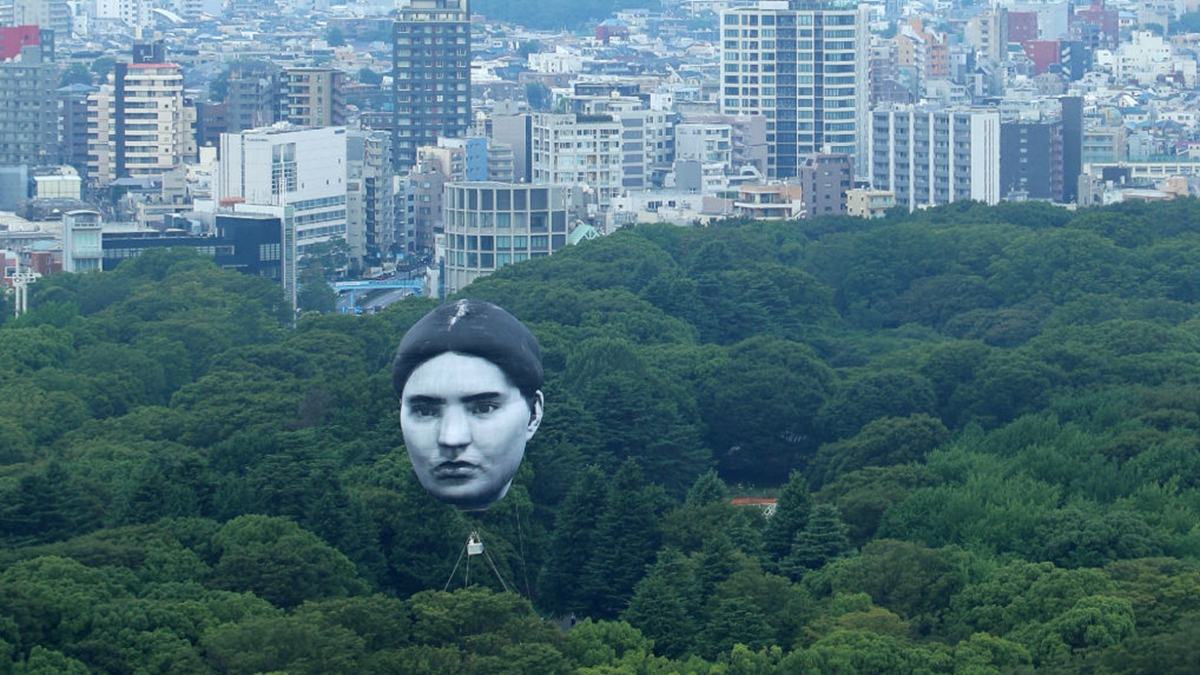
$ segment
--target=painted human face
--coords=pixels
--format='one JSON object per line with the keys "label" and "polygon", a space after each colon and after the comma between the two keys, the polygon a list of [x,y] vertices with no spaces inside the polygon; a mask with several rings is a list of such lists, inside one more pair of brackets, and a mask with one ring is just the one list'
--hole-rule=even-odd
{"label": "painted human face", "polygon": [[541,391],[537,392],[532,406],[498,366],[483,358],[447,351],[416,367],[405,384],[400,401],[400,421],[407,451],[421,485],[435,497],[465,509],[482,509],[504,496],[522,460],[526,444],[540,425],[543,407]]}

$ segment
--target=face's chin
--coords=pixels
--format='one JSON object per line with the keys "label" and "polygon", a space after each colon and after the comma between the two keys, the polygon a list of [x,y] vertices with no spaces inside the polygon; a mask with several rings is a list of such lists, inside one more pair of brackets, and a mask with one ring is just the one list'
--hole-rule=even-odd
{"label": "face's chin", "polygon": [[498,487],[493,485],[477,476],[469,477],[456,475],[429,476],[422,483],[423,487],[438,500],[454,505],[461,510],[484,511],[492,504],[505,496],[512,480]]}
{"label": "face's chin", "polygon": [[503,498],[506,494],[510,484],[506,484],[499,492],[491,492],[484,496],[478,499],[446,500],[462,511],[485,511],[494,503]]}

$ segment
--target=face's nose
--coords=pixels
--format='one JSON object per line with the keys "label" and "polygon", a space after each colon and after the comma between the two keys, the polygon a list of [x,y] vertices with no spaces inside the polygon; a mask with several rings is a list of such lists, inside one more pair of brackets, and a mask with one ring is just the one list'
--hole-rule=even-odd
{"label": "face's nose", "polygon": [[448,405],[444,411],[439,427],[438,442],[439,446],[448,450],[455,450],[463,448],[471,443],[471,433],[468,419],[464,411],[460,406]]}

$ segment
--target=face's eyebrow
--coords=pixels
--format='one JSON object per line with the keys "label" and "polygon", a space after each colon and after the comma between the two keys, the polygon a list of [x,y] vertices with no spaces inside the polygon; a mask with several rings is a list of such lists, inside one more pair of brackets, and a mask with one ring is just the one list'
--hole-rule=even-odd
{"label": "face's eyebrow", "polygon": [[501,392],[481,392],[483,393],[474,394],[462,397],[462,401],[465,403],[472,403],[492,400],[496,400],[502,397]]}
{"label": "face's eyebrow", "polygon": [[423,395],[413,395],[405,398],[405,403],[412,405],[438,405],[446,403],[445,398]]}
{"label": "face's eyebrow", "polygon": [[[405,398],[404,402],[409,405],[443,405],[447,403],[447,399],[440,397],[416,394]],[[491,401],[501,399],[503,395],[499,392],[482,392],[465,396],[460,399],[464,404],[468,404],[486,401]]]}

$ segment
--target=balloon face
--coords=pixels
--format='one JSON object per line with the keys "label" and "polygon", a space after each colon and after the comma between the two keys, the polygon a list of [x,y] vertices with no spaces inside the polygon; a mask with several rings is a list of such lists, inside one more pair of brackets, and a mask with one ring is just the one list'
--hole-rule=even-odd
{"label": "balloon face", "polygon": [[468,510],[484,509],[505,495],[521,463],[527,442],[536,432],[542,418],[543,400],[539,390],[528,400],[498,366],[485,358],[453,352],[445,352],[426,361],[413,370],[403,388],[400,404],[400,421],[407,450],[417,476],[423,487],[436,498]]}

